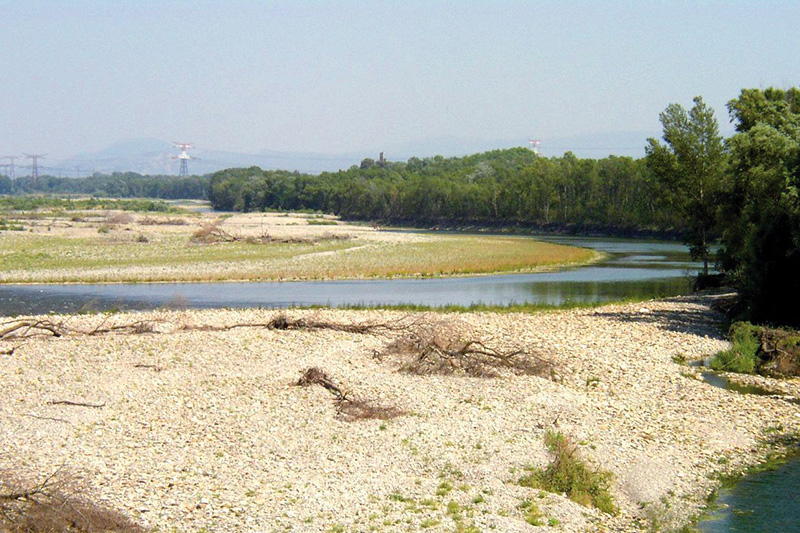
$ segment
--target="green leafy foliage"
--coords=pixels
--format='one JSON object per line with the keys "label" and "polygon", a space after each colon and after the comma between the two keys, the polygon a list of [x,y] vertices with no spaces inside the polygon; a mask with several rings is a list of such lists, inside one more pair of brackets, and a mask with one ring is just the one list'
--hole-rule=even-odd
{"label": "green leafy foliage", "polygon": [[727,176],[720,218],[723,228],[723,265],[741,294],[743,317],[755,321],[800,325],[800,196],[800,87],[787,90],[772,89],[744,89],[738,97],[727,104],[738,132],[726,142],[731,159],[731,171]]}
{"label": "green leafy foliage", "polygon": [[0,176],[0,194],[67,194],[90,195],[98,197],[121,198],[201,199],[205,199],[210,178],[206,176],[191,176],[184,178],[166,175],[142,175],[132,172],[115,172],[111,174],[96,174],[83,178],[62,178],[51,176],[41,176],[37,179],[22,177],[12,180],[5,176]]}
{"label": "green leafy foliage", "polygon": [[737,322],[731,326],[729,334],[732,347],[715,355],[711,361],[710,366],[713,370],[746,373],[754,373],[757,369],[759,358],[758,354],[760,347],[759,328],[747,322]]}
{"label": "green leafy foliage", "polygon": [[704,262],[703,274],[707,276],[710,253],[710,244],[716,224],[716,212],[725,164],[723,144],[713,110],[704,103],[701,97],[696,97],[692,109],[688,111],[678,104],[671,104],[660,115],[665,146],[650,138],[646,149],[648,166],[669,194],[668,198],[686,218],[688,226],[684,241],[689,245],[692,256]]}
{"label": "green leafy foliage", "polygon": [[595,470],[586,464],[578,455],[577,446],[561,433],[552,431],[548,431],[545,436],[545,444],[553,456],[552,462],[545,469],[533,469],[519,480],[520,485],[544,490],[556,493],[564,493],[575,502],[585,506],[593,506],[608,514],[616,514],[617,510],[609,490],[611,476],[609,472]]}

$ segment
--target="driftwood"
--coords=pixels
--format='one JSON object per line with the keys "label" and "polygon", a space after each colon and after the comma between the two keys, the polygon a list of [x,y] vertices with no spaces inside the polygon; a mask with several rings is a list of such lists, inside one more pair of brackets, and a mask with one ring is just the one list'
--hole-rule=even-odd
{"label": "driftwood", "polygon": [[7,322],[0,324],[0,327],[5,326],[0,332],[0,339],[5,339],[13,337],[25,337],[40,334],[44,334],[48,333],[56,337],[61,337],[64,333],[64,328],[62,323],[57,323],[47,320],[23,320],[19,321]]}
{"label": "driftwood", "polygon": [[765,362],[761,369],[767,372],[782,375],[800,375],[800,333],[777,329],[761,328],[759,335],[761,347]]}
{"label": "driftwood", "polygon": [[6,487],[6,492],[0,492],[0,531],[6,532],[45,533],[63,532],[76,533],[146,533],[145,529],[118,512],[101,507],[79,494],[79,490],[62,479],[60,468],[41,482],[31,486],[18,481],[15,477],[2,472],[0,479],[0,485]]}
{"label": "driftwood", "polygon": [[206,325],[200,326],[194,326],[186,325],[181,328],[185,330],[214,331],[227,331],[240,328],[261,328],[273,330],[328,330],[345,332],[349,333],[366,334],[406,329],[408,326],[401,321],[391,323],[346,324],[328,321],[302,318],[298,319],[291,318],[282,312],[266,322],[237,323],[223,326]]}
{"label": "driftwood", "polygon": [[368,419],[377,419],[386,420],[405,415],[405,411],[389,406],[380,405],[370,400],[360,398],[338,386],[332,377],[317,367],[312,367],[305,370],[296,385],[300,386],[321,385],[333,395],[337,416],[347,421],[352,421]]}
{"label": "driftwood", "polygon": [[97,408],[101,408],[105,406],[105,403],[100,404],[96,404],[83,402],[76,402],[68,400],[52,400],[47,402],[50,405],[63,405],[84,407]]}
{"label": "driftwood", "polygon": [[504,351],[490,346],[481,340],[465,339],[447,323],[428,323],[408,330],[403,336],[389,344],[384,351],[375,354],[376,358],[382,359],[387,356],[398,355],[405,359],[400,366],[401,371],[422,375],[433,374],[462,374],[474,377],[498,377],[503,370],[518,374],[537,375],[543,377],[552,377],[554,367],[552,363],[528,350],[519,348]]}

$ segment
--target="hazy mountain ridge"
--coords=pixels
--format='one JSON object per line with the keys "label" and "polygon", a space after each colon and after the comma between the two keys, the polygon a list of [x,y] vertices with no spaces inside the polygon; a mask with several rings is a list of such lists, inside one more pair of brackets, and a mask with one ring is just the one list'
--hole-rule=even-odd
{"label": "hazy mountain ridge", "polygon": [[[338,154],[265,150],[252,154],[195,147],[187,151],[192,158],[188,163],[190,174],[203,175],[227,168],[256,166],[266,169],[296,170],[307,173],[316,173],[346,169],[366,158],[378,159],[380,152],[384,152],[386,158],[393,161],[404,161],[411,157],[432,157],[438,155],[447,157],[462,156],[493,150],[528,146],[528,139],[485,139],[445,136],[390,145],[383,147]],[[181,151],[170,142],[152,138],[139,138],[120,141],[95,152],[85,152],[60,160],[50,159],[47,164],[67,175],[132,171],[142,174],[178,174],[180,165],[177,157]],[[651,132],[637,131],[587,134],[541,140],[540,152],[545,157],[559,156],[568,151],[585,158],[601,158],[610,155],[643,157],[646,137],[659,135]]]}

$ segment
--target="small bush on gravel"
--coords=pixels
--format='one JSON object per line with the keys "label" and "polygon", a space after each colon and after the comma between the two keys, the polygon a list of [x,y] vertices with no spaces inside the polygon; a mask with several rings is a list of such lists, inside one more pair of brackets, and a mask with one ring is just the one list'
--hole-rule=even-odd
{"label": "small bush on gravel", "polygon": [[752,373],[756,372],[780,376],[793,375],[800,375],[800,332],[784,329],[773,329],[744,322],[737,322],[732,325],[729,334],[732,347],[715,355],[710,364],[711,368],[715,370],[744,373]]}
{"label": "small bush on gravel", "polygon": [[760,344],[758,333],[758,328],[749,323],[739,322],[732,325],[729,334],[732,345],[731,349],[720,352],[711,360],[710,365],[713,370],[747,373],[753,373],[757,367]]}
{"label": "small bush on gravel", "polygon": [[552,462],[545,469],[533,469],[519,480],[519,484],[523,486],[541,489],[556,493],[564,493],[572,500],[584,506],[593,506],[602,511],[609,514],[616,514],[617,510],[613,502],[609,489],[611,473],[593,469],[580,459],[576,445],[560,432],[548,431],[545,436],[545,444],[553,456]]}

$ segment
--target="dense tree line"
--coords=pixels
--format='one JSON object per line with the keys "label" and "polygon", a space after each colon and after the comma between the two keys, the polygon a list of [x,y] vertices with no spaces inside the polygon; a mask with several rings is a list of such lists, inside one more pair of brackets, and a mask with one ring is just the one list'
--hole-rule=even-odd
{"label": "dense tree line", "polygon": [[210,177],[204,176],[191,176],[184,178],[162,175],[142,175],[131,172],[116,172],[109,175],[99,174],[83,178],[62,178],[50,176],[41,176],[35,180],[29,176],[12,180],[5,176],[0,176],[0,194],[76,194],[100,197],[130,198],[134,197],[145,198],[178,199],[206,199]]}
{"label": "dense tree line", "polygon": [[569,153],[557,158],[541,157],[526,149],[516,148],[457,158],[412,158],[403,163],[388,162],[381,164],[369,159],[344,171],[311,175],[281,171],[264,171],[257,167],[223,170],[212,175],[208,196],[215,209],[246,211],[273,209],[293,210],[306,209],[330,212],[352,219],[428,224],[446,223],[457,224],[560,226],[596,227],[610,229],[655,229],[682,228],[682,218],[673,211],[660,183],[653,179],[643,160],[614,156],[599,160],[578,158]]}
{"label": "dense tree line", "polygon": [[722,237],[718,267],[739,291],[742,317],[747,319],[800,326],[800,173],[800,89],[771,89],[746,89],[727,105],[737,133],[723,142],[719,136],[715,117],[698,96],[690,112],[674,103],[661,114],[665,146],[650,138],[647,153],[647,164],[683,210],[689,229],[688,239],[693,255],[707,259],[709,255],[707,236],[714,232]]}

